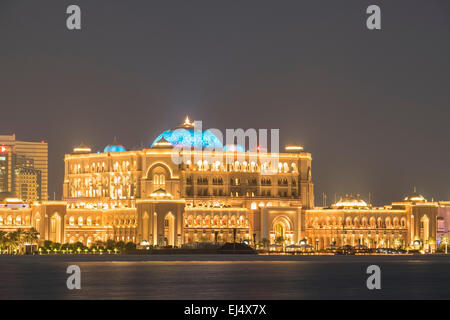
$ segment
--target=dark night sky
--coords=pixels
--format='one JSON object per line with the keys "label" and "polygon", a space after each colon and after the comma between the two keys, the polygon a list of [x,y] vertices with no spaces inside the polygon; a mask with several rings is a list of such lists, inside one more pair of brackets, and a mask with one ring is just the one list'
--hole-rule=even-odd
{"label": "dark night sky", "polygon": [[[61,196],[64,155],[82,140],[97,150],[111,142],[116,135],[125,146],[149,145],[160,132],[177,124],[187,115],[196,120],[203,120],[204,127],[225,128],[280,128],[281,144],[297,142],[313,155],[313,175],[316,193],[316,204],[321,204],[322,191],[331,199],[334,193],[361,193],[365,199],[370,191],[376,204],[381,204],[399,200],[415,186],[429,199],[450,199],[450,1],[334,1],[266,1],[262,0],[228,1],[223,0],[97,1],[38,1],[0,0],[0,78],[1,134],[16,133],[18,139],[45,140],[49,142],[50,197],[54,192]],[[366,9],[369,4],[379,4],[382,10],[382,31],[370,31],[365,28]],[[66,6],[77,3],[82,8],[82,31],[66,30]]]}

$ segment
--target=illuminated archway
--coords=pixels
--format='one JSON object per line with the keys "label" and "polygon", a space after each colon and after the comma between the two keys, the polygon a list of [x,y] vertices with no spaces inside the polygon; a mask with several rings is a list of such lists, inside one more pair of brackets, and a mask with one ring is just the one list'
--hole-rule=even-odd
{"label": "illuminated archway", "polygon": [[58,213],[54,213],[50,220],[50,240],[54,242],[61,243],[62,239],[61,238],[61,218],[59,214]]}
{"label": "illuminated archway", "polygon": [[271,241],[275,242],[282,237],[283,241],[283,242],[292,240],[292,224],[288,218],[284,216],[279,216],[274,219],[272,224]]}
{"label": "illuminated archway", "polygon": [[159,161],[154,163],[148,168],[146,175],[147,179],[152,179],[153,177],[153,171],[158,168],[160,168],[164,170],[166,172],[170,174],[166,175],[170,177],[170,178],[174,178],[172,168],[171,170],[170,166],[163,162]]}

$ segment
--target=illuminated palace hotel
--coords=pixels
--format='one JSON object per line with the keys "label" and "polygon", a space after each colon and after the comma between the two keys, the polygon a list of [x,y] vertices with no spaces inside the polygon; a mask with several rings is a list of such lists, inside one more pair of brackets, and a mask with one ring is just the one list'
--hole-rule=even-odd
{"label": "illuminated palace hotel", "polygon": [[[205,148],[221,146],[221,141],[209,130],[202,131],[200,139],[195,139],[193,124],[187,118],[184,123],[163,133],[147,148],[129,151],[116,141],[99,152],[92,152],[90,148],[82,144],[65,157],[65,173],[63,187],[63,201],[45,201],[30,205],[4,202],[0,207],[0,229],[7,229],[36,227],[42,238],[58,242],[82,242],[89,245],[96,241],[112,240],[175,246],[198,241],[225,242],[246,240],[260,242],[264,238],[273,243],[282,241],[287,245],[306,241],[317,249],[324,249],[331,245],[365,245],[369,247],[406,247],[414,242],[422,244],[425,249],[434,248],[438,229],[447,228],[446,217],[450,203],[428,202],[419,194],[413,193],[402,201],[381,207],[373,207],[357,197],[348,196],[329,207],[315,207],[311,169],[311,154],[304,151],[302,147],[288,146],[283,153],[247,152],[239,145],[225,146],[220,160],[211,161]],[[172,159],[181,154],[187,161],[177,164]],[[278,157],[278,165],[273,169],[270,162],[274,155]]]}

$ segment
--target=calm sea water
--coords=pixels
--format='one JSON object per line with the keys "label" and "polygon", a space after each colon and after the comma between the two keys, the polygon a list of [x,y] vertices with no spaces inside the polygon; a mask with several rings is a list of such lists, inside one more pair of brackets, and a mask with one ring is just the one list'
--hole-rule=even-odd
{"label": "calm sea water", "polygon": [[[450,299],[450,256],[336,256],[293,257],[281,256],[208,256],[25,256],[0,256],[0,299]],[[374,263],[381,267],[382,276],[381,281],[382,289],[370,291],[366,286],[366,267]],[[81,269],[81,290],[68,290],[66,286],[66,267],[76,263]]]}

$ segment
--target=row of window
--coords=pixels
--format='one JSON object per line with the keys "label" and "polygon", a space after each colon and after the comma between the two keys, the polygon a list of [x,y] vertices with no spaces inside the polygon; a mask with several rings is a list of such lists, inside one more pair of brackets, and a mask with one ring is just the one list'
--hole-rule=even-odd
{"label": "row of window", "polygon": [[[68,220],[68,224],[72,226],[77,225],[81,226],[83,225],[90,226],[97,225],[101,225],[102,223],[102,218],[99,216],[95,218],[95,221],[90,217],[85,218],[81,216],[76,219],[75,217],[71,216]],[[138,221],[134,218],[117,218],[112,221],[113,220],[109,219],[110,221],[108,222],[114,222],[114,225],[135,225]]]}
{"label": "row of window", "polygon": [[[198,188],[195,195],[200,197],[217,196],[225,196],[225,191],[222,189],[212,189],[212,193],[209,192],[208,188]],[[259,195],[256,190],[243,192],[240,190],[233,190],[235,191],[230,191],[229,196],[234,197],[240,197],[244,196],[249,197],[255,197]],[[277,194],[278,197],[297,197],[298,195],[297,191],[293,190],[291,192],[279,190]],[[271,190],[261,190],[261,191],[259,196],[264,197],[272,197],[272,193]],[[192,187],[186,187],[186,196],[190,197],[194,197],[194,192]]]}
{"label": "row of window", "polygon": [[10,215],[6,217],[0,216],[0,225],[29,225],[30,223],[30,217],[28,216],[26,216],[23,220],[22,216],[16,216],[14,219],[14,217]]}
{"label": "row of window", "polygon": [[247,161],[239,162],[241,161],[235,161],[234,163],[230,163],[224,164],[220,161],[215,161],[210,164],[207,160],[199,160],[196,164],[192,164],[189,159],[184,167],[188,170],[199,171],[210,171],[241,172],[273,172],[273,171],[281,173],[298,173],[297,165],[294,161],[290,165],[286,162],[278,162],[275,169],[271,167],[271,162],[267,161],[261,164],[256,163],[252,160],[249,164]]}
{"label": "row of window", "polygon": [[196,217],[190,215],[187,217],[185,217],[184,221],[185,227],[248,227],[248,220],[245,216],[225,215],[222,216],[216,215],[212,217],[208,215],[204,216],[199,215]]}
{"label": "row of window", "polygon": [[125,185],[105,187],[106,188],[99,187],[95,188],[91,187],[87,189],[83,189],[71,188],[69,192],[70,197],[80,198],[78,197],[109,197],[113,199],[126,199],[133,198],[136,193],[136,184],[131,185]]}
{"label": "row of window", "polygon": [[[196,181],[198,185],[209,185],[209,179],[205,177],[198,177]],[[230,185],[235,186],[239,186],[243,183],[241,178],[230,178]],[[261,186],[272,186],[272,179],[268,178],[261,178]],[[247,185],[252,186],[257,186],[259,181],[255,178],[245,179]],[[212,185],[223,185],[223,178],[212,178]],[[278,186],[288,186],[289,182],[287,178],[282,179],[278,179]],[[191,177],[187,177],[186,182],[187,185],[192,185],[194,179],[190,176]],[[291,184],[294,188],[296,185],[296,180],[292,178]]]}
{"label": "row of window", "polygon": [[[93,162],[93,163],[82,166],[80,163],[76,164],[72,164],[70,167],[70,173],[76,174],[87,173],[91,173],[110,172],[109,165],[104,162],[96,162],[98,163]],[[127,172],[133,170],[137,170],[137,161],[135,160],[131,163],[127,159],[122,161],[115,161],[112,166],[112,170],[110,171],[117,172]]]}
{"label": "row of window", "polygon": [[350,228],[406,228],[406,218],[397,219],[399,218],[394,218],[392,222],[390,218],[383,219],[379,218],[377,220],[373,217],[368,219],[364,217],[360,222],[358,218],[354,218],[353,221],[349,216],[344,223],[342,219],[331,218],[327,217],[326,219],[319,222],[318,218],[309,220],[307,226],[311,228],[328,228],[332,227],[339,228],[345,227]]}

